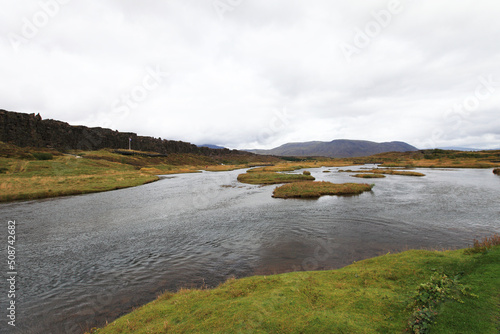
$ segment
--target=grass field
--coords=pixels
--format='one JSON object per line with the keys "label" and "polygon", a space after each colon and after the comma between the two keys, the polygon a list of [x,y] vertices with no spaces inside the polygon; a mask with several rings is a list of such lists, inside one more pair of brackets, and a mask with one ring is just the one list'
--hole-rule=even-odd
{"label": "grass field", "polygon": [[500,166],[500,150],[479,151],[475,152],[432,149],[412,152],[395,152],[383,153],[360,159],[373,162],[383,163],[383,167],[410,167],[433,168],[490,168]]}
{"label": "grass field", "polygon": [[301,182],[286,184],[276,188],[273,193],[273,197],[278,198],[317,198],[326,195],[355,195],[360,194],[365,191],[370,191],[373,187],[373,185],[354,183],[349,183],[337,184],[323,181],[319,182],[307,182]]}
{"label": "grass field", "polygon": [[[416,326],[430,326],[432,333],[468,333],[497,334],[499,329],[500,281],[500,246],[491,246],[487,251],[475,253],[466,250],[444,251],[412,250],[396,254],[390,254],[358,262],[338,270],[312,272],[298,272],[269,276],[257,276],[239,279],[232,279],[214,289],[182,289],[176,293],[167,292],[154,301],[111,323],[106,328],[89,330],[100,334],[131,333],[401,333],[405,332],[416,333]],[[423,302],[431,305],[432,316],[428,321],[421,317]]]}
{"label": "grass field", "polygon": [[158,180],[157,176],[136,170],[133,166],[102,160],[94,160],[78,158],[71,156],[57,156],[50,160],[19,160],[4,158],[0,158],[0,164],[4,169],[4,173],[0,174],[0,202],[19,200],[27,200],[50,197],[105,191],[135,186]]}
{"label": "grass field", "polygon": [[289,174],[285,173],[265,172],[249,172],[242,174],[238,175],[237,179],[239,182],[251,184],[262,184],[260,185],[273,184],[286,183],[306,181],[312,181],[316,179],[311,175],[299,174]]}
{"label": "grass field", "polygon": [[[51,149],[37,148],[22,148],[0,142],[0,202],[16,200],[25,200],[110,190],[139,185],[154,181],[161,174],[194,173],[202,170],[213,171],[225,171],[261,165],[265,166],[251,169],[238,178],[241,182],[256,184],[270,184],[314,180],[313,176],[280,173],[304,168],[337,167],[368,163],[381,163],[388,167],[441,167],[464,168],[491,168],[500,166],[500,151],[464,152],[436,150],[429,150],[403,153],[397,152],[385,153],[367,157],[338,159],[328,158],[289,158],[285,161],[275,157],[259,156],[204,156],[192,154],[171,154],[162,157],[154,152],[125,151],[123,155],[113,150],[85,151],[72,151],[65,154]],[[372,171],[356,172],[362,174],[377,173],[422,176],[423,174],[412,171],[396,171],[385,169],[378,169]]]}
{"label": "grass field", "polygon": [[[81,194],[104,191],[136,186],[159,180],[157,175],[201,172],[201,170],[216,171],[224,171],[248,167],[259,162],[235,161],[231,164],[222,164],[220,157],[209,157],[191,154],[171,154],[167,156],[160,156],[154,152],[148,152],[126,151],[124,155],[111,150],[87,151],[73,151],[66,154],[50,149],[21,148],[16,146],[0,142],[0,202],[20,200],[28,200],[60,196]],[[270,163],[266,159],[262,157],[264,163]]]}

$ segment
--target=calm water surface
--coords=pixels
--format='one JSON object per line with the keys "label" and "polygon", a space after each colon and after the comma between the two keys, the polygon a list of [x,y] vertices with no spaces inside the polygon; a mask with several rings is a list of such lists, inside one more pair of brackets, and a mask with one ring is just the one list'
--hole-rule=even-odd
{"label": "calm water surface", "polygon": [[[392,176],[367,181],[376,184],[373,191],[350,197],[327,196],[316,200],[274,199],[270,196],[275,186],[257,186],[240,184],[235,180],[240,171],[175,175],[144,186],[103,193],[0,205],[1,216],[5,228],[7,220],[17,220],[18,289],[17,294],[18,318],[15,333],[80,333],[86,329],[104,324],[140,305],[152,300],[162,291],[203,285],[214,286],[233,276],[237,277],[293,271],[339,268],[361,259],[408,248],[443,248],[466,247],[475,238],[500,232],[500,178],[488,170],[452,170],[424,169],[425,177]],[[317,179],[335,182],[367,182],[339,172],[337,168],[309,169]],[[3,318],[0,331],[9,332]],[[6,304],[2,297],[1,309],[5,310]]]}

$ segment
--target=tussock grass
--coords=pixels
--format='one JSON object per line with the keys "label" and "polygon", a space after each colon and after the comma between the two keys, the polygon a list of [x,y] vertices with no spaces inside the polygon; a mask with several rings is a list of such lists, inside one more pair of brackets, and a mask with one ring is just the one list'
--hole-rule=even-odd
{"label": "tussock grass", "polygon": [[461,151],[432,149],[412,152],[392,152],[377,154],[363,159],[370,160],[374,162],[383,163],[383,166],[402,167],[410,166],[424,168],[488,168],[500,166],[500,151],[496,150],[492,150],[475,152],[463,152]]}
{"label": "tussock grass", "polygon": [[290,184],[286,184],[275,189],[273,193],[273,197],[278,198],[317,198],[326,195],[355,195],[360,194],[365,191],[370,191],[374,185],[354,183],[335,184],[330,182],[322,181],[318,182],[301,182]]}
{"label": "tussock grass", "polygon": [[302,166],[285,164],[287,165],[279,164],[281,165],[269,166],[265,166],[253,168],[248,170],[247,172],[250,173],[254,173],[273,172],[282,172],[293,171],[304,168]]}
{"label": "tussock grass", "polygon": [[405,171],[389,169],[374,169],[370,170],[362,171],[362,173],[384,174],[389,175],[395,175],[412,176],[416,176],[421,177],[426,175],[424,174],[419,172],[411,171]]}
{"label": "tussock grass", "polygon": [[[0,141],[0,202],[19,200],[27,200],[104,191],[136,186],[157,180],[157,175],[200,172],[201,169],[220,171],[246,167],[251,163],[261,163],[256,161],[235,160],[232,164],[221,165],[221,157],[211,157],[192,154],[178,154],[160,155],[153,152],[125,151],[123,155],[115,151],[106,149],[95,151],[71,151],[69,155],[49,149],[20,148]],[[267,160],[256,155],[255,159]],[[249,158],[245,156],[240,159]]]}
{"label": "tussock grass", "polygon": [[465,255],[463,250],[443,251],[412,250],[396,254],[390,254],[358,262],[338,270],[311,272],[298,272],[269,276],[257,276],[239,279],[231,279],[214,289],[182,289],[176,293],[167,292],[154,301],[113,322],[101,329],[95,329],[90,332],[101,334],[132,333],[401,333],[406,331],[415,304],[414,293],[420,285],[428,282],[436,273],[456,278],[458,283],[468,286],[470,292],[478,297],[462,296],[462,303],[446,299],[439,307],[437,316],[431,326],[433,333],[473,333],[494,334],[498,333],[497,323],[499,314],[500,247],[495,247],[489,253],[477,255]]}
{"label": "tussock grass", "polygon": [[287,183],[305,181],[312,181],[316,179],[311,175],[297,174],[278,173],[272,172],[252,172],[238,175],[237,179],[239,182],[251,184],[259,184],[263,185],[272,184]]}
{"label": "tussock grass", "polygon": [[360,173],[362,174],[358,174],[352,175],[352,177],[363,178],[385,178],[385,175],[378,173],[380,174],[370,173]]}

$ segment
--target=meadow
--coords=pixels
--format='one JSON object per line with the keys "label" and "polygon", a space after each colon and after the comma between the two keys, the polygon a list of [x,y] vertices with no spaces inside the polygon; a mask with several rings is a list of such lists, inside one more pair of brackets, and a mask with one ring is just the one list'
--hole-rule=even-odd
{"label": "meadow", "polygon": [[[255,184],[272,184],[315,180],[311,175],[283,173],[306,168],[331,167],[342,167],[362,164],[379,163],[381,168],[357,172],[356,177],[366,178],[379,177],[373,174],[384,174],[418,176],[423,176],[423,173],[409,170],[394,170],[383,167],[416,168],[492,168],[500,166],[500,151],[465,152],[438,150],[429,150],[410,152],[392,152],[379,154],[368,157],[349,158],[299,157],[275,157],[252,155],[230,156],[205,156],[193,154],[176,154],[162,155],[155,152],[119,151],[106,149],[97,151],[80,151],[60,152],[52,149],[36,148],[23,148],[0,142],[0,202],[35,199],[112,190],[140,185],[158,180],[158,175],[200,172],[204,170],[213,172],[249,168],[248,172],[237,177],[240,182]],[[500,173],[498,168],[492,172]]]}
{"label": "meadow", "polygon": [[[215,157],[209,157],[191,154],[171,154],[167,156],[161,156],[153,152],[146,152],[128,151],[124,154],[111,150],[87,151],[73,151],[64,153],[50,149],[21,148],[16,146],[0,142],[0,202],[20,200],[29,200],[52,197],[82,194],[112,190],[136,186],[159,180],[158,175],[201,172],[201,170],[214,171],[225,171],[252,166],[260,162],[241,160],[225,160]],[[269,164],[264,157],[262,164]]]}

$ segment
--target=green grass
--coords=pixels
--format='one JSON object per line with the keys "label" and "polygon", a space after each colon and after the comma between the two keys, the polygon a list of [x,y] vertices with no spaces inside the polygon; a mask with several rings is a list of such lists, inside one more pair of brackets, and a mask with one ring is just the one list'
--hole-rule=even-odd
{"label": "green grass", "polygon": [[[30,148],[22,148],[6,143],[0,142],[0,202],[20,200],[28,200],[105,191],[136,186],[158,180],[158,175],[163,174],[186,173],[198,172],[202,169],[217,171],[229,170],[248,167],[250,163],[255,164],[261,163],[256,159],[263,161],[277,159],[271,157],[263,158],[259,156],[252,157],[242,156],[229,157],[219,156],[211,157],[193,154],[170,154],[166,156],[159,156],[152,152],[126,151],[124,155],[108,149],[93,151],[72,151],[67,155],[52,149]],[[227,163],[227,159],[234,160],[232,165]]]}
{"label": "green grass", "polygon": [[367,174],[361,173],[363,174],[358,174],[352,175],[353,177],[362,178],[385,178],[385,175],[381,174],[369,173],[365,173]]}
{"label": "green grass", "polygon": [[431,325],[432,333],[498,333],[500,293],[500,249],[497,245],[485,253],[468,255],[462,250],[440,252],[436,251],[412,250],[397,254],[390,254],[358,262],[339,270],[311,272],[298,272],[269,276],[256,276],[236,280],[232,279],[214,289],[182,289],[176,293],[165,293],[152,302],[113,322],[104,328],[90,331],[102,334],[129,333],[403,333],[408,325],[417,288],[437,273],[461,277],[458,282],[468,286],[471,292],[480,297],[462,296],[463,304],[453,300],[445,300],[440,306],[435,321]]}
{"label": "green grass", "polygon": [[0,202],[19,200],[29,200],[43,198],[99,192],[135,186],[158,180],[157,176],[144,173],[129,165],[103,160],[93,160],[68,156],[59,156],[49,160],[24,160],[5,158],[0,158],[0,165],[5,166],[6,172],[0,174]]}
{"label": "green grass", "polygon": [[263,185],[272,184],[287,183],[305,181],[312,181],[316,179],[311,175],[297,174],[278,173],[272,172],[246,172],[248,173],[238,175],[237,179],[239,182],[251,184],[259,184]]}
{"label": "green grass", "polygon": [[337,184],[324,181],[318,182],[303,182],[287,184],[276,188],[273,193],[273,197],[278,198],[317,198],[324,195],[355,195],[360,194],[365,191],[370,191],[374,185],[354,183]]}

